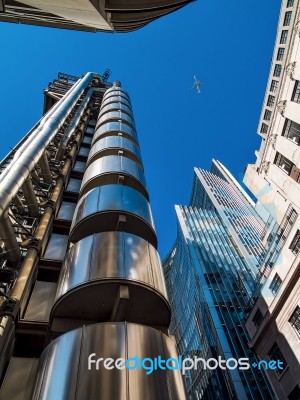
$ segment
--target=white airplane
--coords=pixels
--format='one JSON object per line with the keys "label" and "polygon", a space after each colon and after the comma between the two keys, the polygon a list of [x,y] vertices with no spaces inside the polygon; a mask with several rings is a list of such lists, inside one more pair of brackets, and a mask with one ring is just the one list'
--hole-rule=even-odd
{"label": "white airplane", "polygon": [[204,84],[202,83],[198,80],[197,79],[195,75],[194,76],[194,83],[192,89],[196,88],[197,89],[197,93],[199,94],[203,92],[200,90],[200,86]]}

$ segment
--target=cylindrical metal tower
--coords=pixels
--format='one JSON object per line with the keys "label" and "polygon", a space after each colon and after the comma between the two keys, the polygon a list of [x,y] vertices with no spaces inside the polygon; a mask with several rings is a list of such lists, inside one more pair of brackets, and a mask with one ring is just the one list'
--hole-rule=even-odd
{"label": "cylindrical metal tower", "polygon": [[[17,248],[11,255],[11,264],[21,262],[21,270],[9,297],[19,303],[16,324],[24,329],[23,335],[17,334],[18,349],[27,343],[34,354],[33,330],[45,329],[46,345],[39,362],[27,375],[29,398],[35,400],[100,399],[123,400],[158,399],[185,400],[185,392],[180,370],[174,370],[173,364],[159,368],[156,363],[158,359],[178,358],[175,343],[167,334],[171,316],[160,259],[157,250],[157,241],[130,99],[120,82],[116,82],[107,90],[97,83],[97,76],[90,74],[72,86],[67,95],[48,112],[48,118],[41,122],[18,153],[14,162],[22,167],[23,175],[19,177],[12,163],[0,178],[0,185],[7,185],[11,193],[4,192],[0,209],[3,221],[9,202],[13,201],[16,211],[38,217],[42,204],[43,214],[37,229],[43,232],[35,237],[35,247],[30,244],[24,260]],[[98,359],[148,360],[147,368],[129,365],[125,368],[107,368],[101,361],[89,369],[89,356],[94,355]],[[39,186],[55,182],[50,203],[41,203],[35,184],[40,177]],[[11,396],[17,389],[9,385],[9,370],[0,397]],[[49,158],[50,150],[44,151],[51,141],[59,137],[54,154]],[[4,244],[12,249],[17,242],[11,233]],[[35,199],[35,208],[27,209],[26,199]],[[73,216],[71,226],[64,220],[71,210]],[[63,169],[54,173],[53,166],[63,165]],[[96,108],[100,109],[97,121],[93,122]],[[57,286],[55,282],[55,268],[59,273]],[[57,291],[52,302],[50,298],[52,290]],[[21,363],[14,358],[15,370]],[[6,175],[14,178],[6,183]],[[20,185],[27,185],[20,194]],[[10,226],[10,219],[6,217],[6,225]],[[62,81],[55,86],[60,90]],[[154,367],[149,374],[149,365]],[[78,183],[81,187],[76,195]],[[63,259],[62,264],[55,260]]]}

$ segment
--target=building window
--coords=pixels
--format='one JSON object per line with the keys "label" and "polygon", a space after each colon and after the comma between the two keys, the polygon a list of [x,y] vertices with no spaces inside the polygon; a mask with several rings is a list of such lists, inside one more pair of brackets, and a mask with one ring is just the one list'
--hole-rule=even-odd
{"label": "building window", "polygon": [[278,88],[278,81],[272,80],[271,84],[270,89],[271,92],[276,93]]}
{"label": "building window", "polygon": [[274,70],[274,74],[272,74],[276,77],[280,77],[282,66],[280,64],[276,64]]}
{"label": "building window", "polygon": [[270,285],[270,289],[274,295],[278,294],[279,291],[282,283],[282,281],[278,274],[276,273]]}
{"label": "building window", "polygon": [[67,202],[63,201],[60,208],[59,212],[57,216],[57,219],[71,221],[73,217],[75,211],[76,205],[76,203]]}
{"label": "building window", "polygon": [[260,310],[261,309],[257,309],[257,310],[252,320],[256,328],[259,328],[260,324],[261,325],[263,318],[263,316]]}
{"label": "building window", "polygon": [[276,342],[275,342],[271,348],[268,353],[270,360],[274,360],[277,361],[277,360],[281,361],[281,368],[276,369],[275,372],[279,375],[286,369],[287,365],[287,363],[283,355]]}
{"label": "building window", "polygon": [[293,165],[293,163],[285,157],[279,153],[277,151],[275,158],[274,163],[285,172],[289,175],[292,169]]}
{"label": "building window", "polygon": [[86,163],[81,161],[76,161],[74,165],[74,166],[73,170],[77,172],[84,172],[86,168]]}
{"label": "building window", "polygon": [[89,149],[85,147],[81,147],[79,152],[78,155],[84,157],[88,157],[90,149],[89,151]]}
{"label": "building window", "polygon": [[80,189],[81,183],[82,182],[78,179],[70,178],[69,182],[67,186],[66,191],[76,193],[78,193]]}
{"label": "building window", "polygon": [[284,57],[284,55],[285,49],[283,48],[279,48],[278,51],[277,55],[277,59],[278,61],[282,61]]}
{"label": "building window", "polygon": [[292,141],[298,145],[300,144],[300,125],[297,123],[293,121],[287,119],[285,124],[282,136],[286,137],[287,138]]}
{"label": "building window", "polygon": [[91,144],[92,141],[92,137],[87,136],[86,135],[83,139],[82,143],[87,144]]}
{"label": "building window", "polygon": [[44,256],[45,259],[59,260],[63,260],[65,256],[68,243],[68,236],[66,235],[56,234],[52,234],[48,243]]}
{"label": "building window", "polygon": [[298,254],[300,250],[300,230],[298,229],[289,247],[289,248],[294,254]]}
{"label": "building window", "polygon": [[260,131],[260,133],[266,134],[268,130],[268,125],[267,125],[264,123],[262,123]]}
{"label": "building window", "polygon": [[91,135],[93,135],[95,130],[94,127],[92,127],[88,126],[86,130],[86,134]]}
{"label": "building window", "polygon": [[300,81],[296,81],[293,94],[292,97],[292,101],[297,102],[295,103],[300,103]]}
{"label": "building window", "polygon": [[290,24],[291,19],[292,11],[289,11],[285,13],[284,22],[283,21],[283,26],[289,26]]}
{"label": "building window", "polygon": [[296,385],[292,391],[288,396],[288,400],[299,400],[300,398],[300,389],[299,385]]}
{"label": "building window", "polygon": [[298,306],[297,306],[292,315],[290,319],[289,318],[289,322],[300,337],[300,307]]}
{"label": "building window", "polygon": [[287,0],[287,8],[292,7],[293,7],[294,3],[294,0]]}
{"label": "building window", "polygon": [[281,36],[280,40],[280,44],[286,44],[288,34],[288,30],[283,30]]}
{"label": "building window", "polygon": [[265,110],[264,116],[264,120],[270,121],[271,117],[271,111],[269,110]]}
{"label": "building window", "polygon": [[275,96],[269,95],[268,97],[267,106],[272,107],[274,106],[275,100]]}

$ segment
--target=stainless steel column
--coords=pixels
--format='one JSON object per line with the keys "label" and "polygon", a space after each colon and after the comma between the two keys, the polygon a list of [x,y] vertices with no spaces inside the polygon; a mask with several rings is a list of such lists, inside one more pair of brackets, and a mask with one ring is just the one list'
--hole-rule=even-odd
{"label": "stainless steel column", "polygon": [[144,371],[110,371],[104,369],[94,372],[88,371],[87,359],[90,353],[99,352],[99,357],[148,357],[177,358],[174,342],[167,336],[171,316],[160,259],[156,250],[157,241],[130,100],[128,95],[117,81],[104,95],[88,160],[70,232],[70,246],[60,274],[55,302],[51,312],[48,339],[56,339],[45,349],[40,362],[40,371],[33,398],[37,400],[98,398],[105,400],[131,399],[184,400],[185,396],[180,371],[159,370],[148,376]]}

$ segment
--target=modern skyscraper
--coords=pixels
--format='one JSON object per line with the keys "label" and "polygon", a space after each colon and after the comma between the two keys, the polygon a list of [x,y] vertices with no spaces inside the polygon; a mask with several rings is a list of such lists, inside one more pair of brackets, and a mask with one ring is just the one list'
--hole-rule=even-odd
{"label": "modern skyscraper", "polygon": [[260,148],[256,153],[256,162],[247,166],[244,179],[245,183],[258,200],[256,208],[265,219],[273,219],[283,228],[277,233],[273,251],[261,266],[257,281],[257,290],[252,302],[254,306],[247,322],[247,328],[251,338],[250,345],[262,360],[277,357],[284,361],[284,371],[266,371],[278,399],[286,399],[293,400],[300,399],[300,217],[300,82],[300,4],[299,0],[284,0],[282,4],[270,73],[258,128],[258,132],[262,139]]}
{"label": "modern skyscraper", "polygon": [[[119,82],[109,85],[101,75],[88,73],[80,79],[61,73],[45,92],[45,115],[1,162],[0,189],[0,264],[1,300],[0,371],[3,381],[0,391],[0,400],[21,398],[25,400],[101,399],[119,400],[164,399],[181,400],[186,398],[180,370],[154,368],[147,376],[150,361],[160,356],[164,359],[177,357],[175,342],[167,335],[171,314],[159,256],[156,250],[157,240],[153,222],[130,98]],[[148,370],[125,368],[121,360],[147,357]]]}
{"label": "modern skyscraper", "polygon": [[125,1],[119,0],[71,0],[67,1],[51,0],[46,1],[28,0],[16,1],[18,0],[0,0],[0,21],[44,26],[95,32],[101,31],[114,32],[129,32],[140,28],[154,20],[162,16],[179,9],[194,0],[130,0]]}
{"label": "modern skyscraper", "polygon": [[[180,354],[186,357],[198,356],[205,360],[216,359],[228,360],[227,368],[216,367],[210,370],[203,365],[202,369],[188,371],[185,377],[188,395],[191,400],[246,399],[270,399],[274,398],[265,376],[258,367],[258,360],[248,346],[249,336],[244,324],[255,285],[255,280],[261,260],[266,254],[262,241],[267,225],[254,210],[254,203],[224,166],[220,162],[213,160],[210,173],[196,167],[190,206],[176,206],[178,225],[177,241],[164,263],[164,271],[173,315],[170,329],[176,338]],[[245,370],[236,368],[236,361],[232,359],[249,358],[250,368]],[[271,229],[278,229],[275,225]]]}

